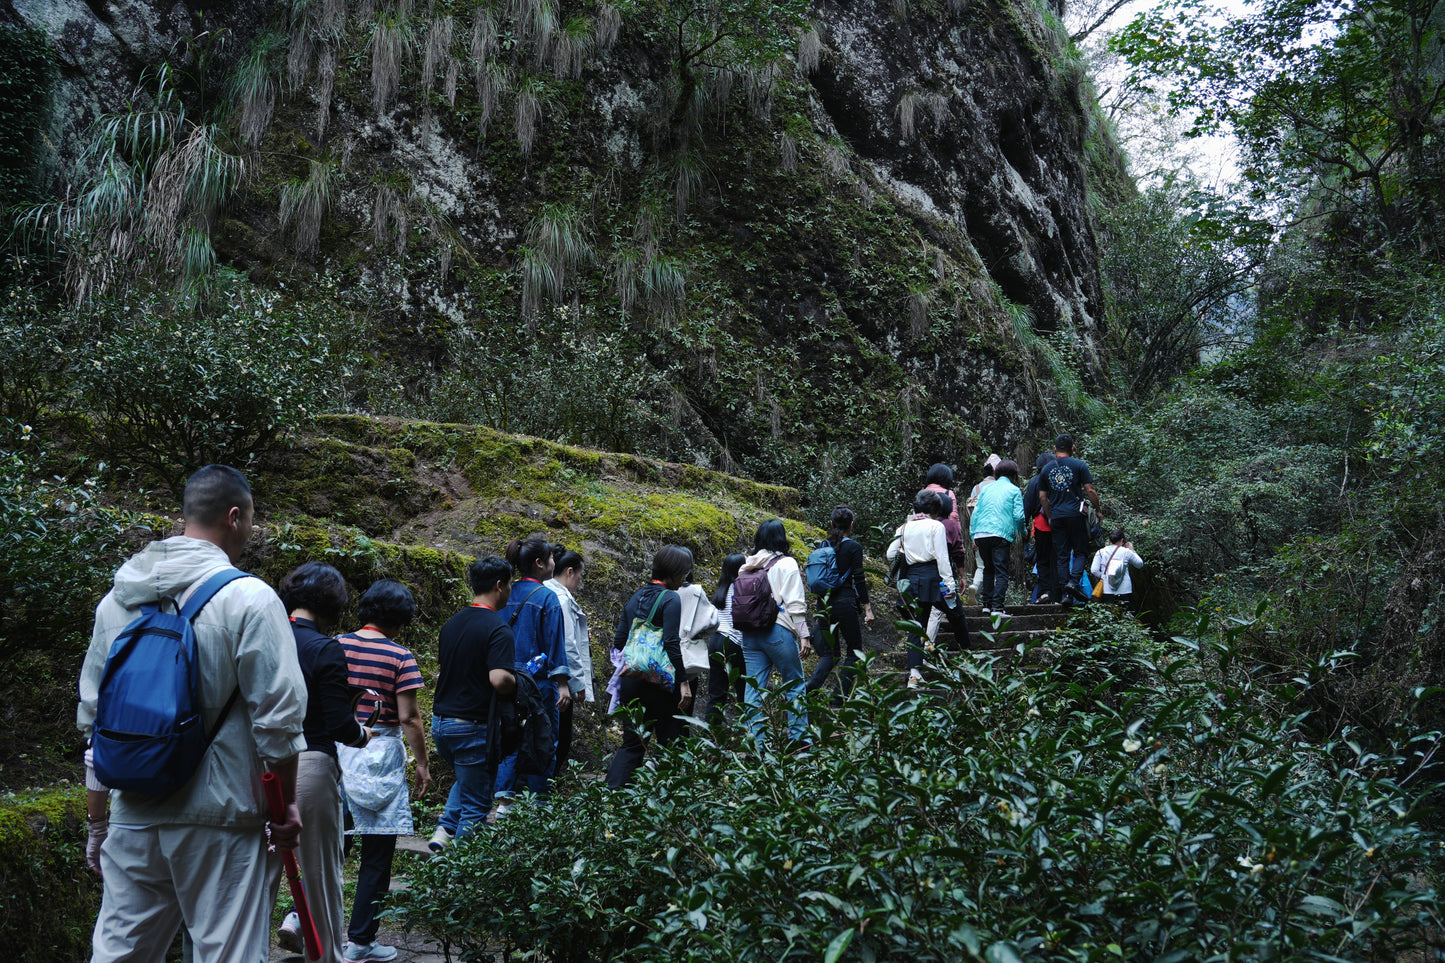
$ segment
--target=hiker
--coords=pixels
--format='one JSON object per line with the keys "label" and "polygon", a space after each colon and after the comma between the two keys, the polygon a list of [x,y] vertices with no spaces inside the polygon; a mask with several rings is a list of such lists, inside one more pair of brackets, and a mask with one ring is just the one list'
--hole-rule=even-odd
{"label": "hiker", "polygon": [[740,553],[733,553],[726,556],[721,565],[719,579],[711,598],[712,603],[719,611],[719,625],[709,640],[708,704],[706,719],[710,726],[725,722],[724,709],[731,689],[732,699],[741,705],[744,701],[746,668],[741,645],[741,632],[734,627],[732,620],[732,586],[746,557]]}
{"label": "hiker", "polygon": [[1006,617],[1005,602],[1010,576],[1010,552],[1024,521],[1023,499],[1018,485],[1019,473],[1017,464],[1011,460],[1004,460],[994,467],[996,482],[982,489],[975,507],[971,514],[970,536],[978,547],[983,571],[979,600],[983,614],[999,619]]}
{"label": "hiker", "polygon": [[[957,588],[947,550],[943,521],[947,513],[937,492],[925,489],[918,492],[914,501],[914,511],[899,528],[887,551],[887,557],[891,562],[901,553],[905,556],[902,571],[908,580],[911,594],[918,605],[939,611],[942,618],[947,620],[954,633],[957,645],[964,649],[970,648],[967,627],[958,601]],[[910,689],[921,686],[924,651],[920,637],[910,632],[907,655]]]}
{"label": "hiker", "polygon": [[[305,829],[298,846],[297,855],[324,960],[339,963],[343,958],[341,942],[345,910],[342,883],[343,805],[337,743],[356,748],[366,746],[372,733],[356,720],[347,657],[340,643],[329,634],[339,620],[349,598],[345,580],[336,568],[321,562],[307,562],[284,577],[277,590],[289,613],[298,659],[306,682],[308,702],[303,724],[306,747],[297,759],[296,797]],[[278,944],[296,953],[304,950],[298,913],[287,915],[278,933]],[[345,960],[390,960],[396,955],[395,949],[347,946]]]}
{"label": "hiker", "polygon": [[[685,674],[680,644],[681,601],[677,592],[694,569],[692,552],[683,546],[667,545],[657,552],[653,561],[650,581],[633,593],[624,607],[614,634],[613,648],[624,651],[638,623],[660,630],[660,641],[672,679],[650,678],[624,672],[619,681],[619,710],[640,707],[643,713],[643,723],[655,745],[666,746],[681,734],[681,722],[675,717],[690,710],[693,693]],[[645,745],[631,719],[624,715],[622,744],[611,759],[605,781],[610,788],[619,788],[627,784],[644,759]]]}
{"label": "hiker", "polygon": [[1129,569],[1142,567],[1144,562],[1127,539],[1124,528],[1115,528],[1111,534],[1109,546],[1096,552],[1090,573],[1095,582],[1102,582],[1102,598],[1106,603],[1117,605],[1132,611],[1133,607],[1133,590],[1132,579]]}
{"label": "hiker", "polygon": [[[967,519],[958,492],[954,490],[955,480],[953,470],[946,465],[937,463],[930,467],[926,475],[925,490],[936,492],[942,498],[948,514],[943,520],[950,562],[955,572],[965,571],[972,559],[972,545],[964,535]],[[943,617],[935,611],[930,610],[926,633],[929,643],[934,642]]]}
{"label": "hiker", "polygon": [[1078,586],[1089,554],[1088,527],[1084,506],[1087,499],[1102,519],[1100,499],[1087,465],[1073,456],[1074,440],[1068,434],[1060,434],[1055,443],[1055,458],[1042,472],[1039,487],[1040,502],[1049,519],[1056,562],[1056,577],[1060,592],[1060,602],[1067,608],[1088,602],[1089,596]]}
{"label": "hiker", "polygon": [[[1003,459],[996,453],[991,453],[985,460],[982,479],[971,489],[965,505],[964,524],[967,529],[971,529],[971,519],[982,491],[996,479],[996,468]],[[970,591],[976,599],[983,584],[984,576],[982,561],[978,547],[970,538],[967,544],[968,557],[972,567],[967,570],[970,574]],[[931,624],[936,624],[938,615],[931,615]],[[955,571],[965,571],[956,565]],[[930,633],[930,641],[935,637]]]}
{"label": "hiker", "polygon": [[572,739],[574,712],[579,702],[594,703],[593,671],[587,618],[575,596],[582,590],[584,578],[584,562],[579,553],[559,545],[553,549],[554,573],[543,584],[557,595],[562,614],[568,671],[567,685],[571,697],[569,703],[559,710],[554,774],[561,774],[569,757]]}
{"label": "hiker", "polygon": [[805,751],[812,746],[806,735],[808,720],[803,700],[805,688],[802,659],[811,649],[805,588],[799,564],[790,554],[791,546],[781,519],[764,520],[755,533],[754,552],[747,557],[732,588],[732,621],[742,634],[741,646],[746,668],[745,706],[747,727],[761,750],[766,744],[762,703],[771,673],[777,670],[787,703],[787,728],[790,751]]}
{"label": "hiker", "polygon": [[457,838],[483,825],[492,801],[495,769],[489,758],[488,739],[489,716],[494,700],[512,698],[517,685],[513,670],[517,658],[512,630],[498,610],[505,606],[511,592],[512,566],[507,560],[494,556],[476,559],[468,568],[468,580],[474,595],[472,603],[451,618],[441,630],[438,643],[438,667],[433,705],[432,735],[440,757],[454,767],[455,779],[437,828],[428,844],[433,852],[440,852]]}
{"label": "hiker", "polygon": [[1023,508],[1029,523],[1034,543],[1034,553],[1038,582],[1036,602],[1045,603],[1058,601],[1059,595],[1057,587],[1057,563],[1053,548],[1052,535],[1047,515],[1043,510],[1038,493],[1043,471],[1054,458],[1053,452],[1046,452],[1037,457],[1035,474],[1026,487],[1023,497]]}
{"label": "hiker", "polygon": [[[860,604],[863,612],[862,621],[870,625],[874,622],[863,565],[864,555],[862,546],[851,537],[856,521],[854,512],[845,506],[837,506],[831,513],[827,540],[833,547],[837,572],[843,579],[841,584],[826,593],[823,599],[818,636],[820,648],[819,659],[813,674],[806,684],[806,691],[811,692],[822,687],[838,661],[840,635],[843,646],[842,665],[839,676],[839,695],[846,700],[857,683],[856,667],[862,647],[862,632],[859,615]],[[825,622],[833,627],[829,632],[822,631]]]}
{"label": "hiker", "polygon": [[347,961],[393,959],[396,949],[377,943],[381,902],[389,892],[397,836],[410,836],[414,831],[406,775],[408,745],[415,759],[416,799],[424,797],[430,785],[429,753],[417,696],[425,683],[413,653],[395,639],[415,619],[416,603],[407,586],[390,578],[375,581],[359,599],[357,615],[363,627],[338,639],[347,655],[351,686],[366,693],[356,710],[359,722],[369,718],[373,739],[364,749],[339,748],[348,818],[346,853],[360,839],[359,867],[348,930]]}
{"label": "hiker", "polygon": [[[276,593],[260,579],[244,576],[218,589],[201,611],[205,617],[194,621],[202,725],[213,737],[188,783],[162,797],[124,790],[112,792],[112,821],[100,854],[103,894],[92,942],[92,961],[162,960],[183,920],[194,942],[197,963],[255,963],[269,956],[271,920],[281,857],[268,854],[268,842],[278,850],[295,850],[302,825],[295,799],[296,759],[306,745],[303,734],[307,694],[285,608]],[[191,475],[183,493],[184,534],[152,543],[120,567],[112,589],[97,607],[93,633],[80,676],[77,724],[91,737],[111,643],[145,606],[170,598],[184,604],[195,589],[239,560],[253,529],[254,509],[249,482],[234,468],[210,464]],[[264,798],[257,790],[264,770],[279,777],[285,803],[283,819],[269,822]]]}
{"label": "hiker", "polygon": [[[528,662],[538,655],[543,656],[542,665],[532,673],[550,718],[553,734],[558,731],[560,711],[571,703],[564,617],[558,596],[543,585],[554,574],[553,546],[538,535],[523,539],[515,539],[506,547],[505,556],[517,570],[518,576],[502,615],[511,627],[515,641],[516,662],[515,671],[526,671]],[[519,754],[513,753],[499,763],[496,778],[496,818],[504,817],[513,800],[519,779],[515,774]],[[549,795],[551,772],[532,773],[520,778],[524,787],[544,799]]]}

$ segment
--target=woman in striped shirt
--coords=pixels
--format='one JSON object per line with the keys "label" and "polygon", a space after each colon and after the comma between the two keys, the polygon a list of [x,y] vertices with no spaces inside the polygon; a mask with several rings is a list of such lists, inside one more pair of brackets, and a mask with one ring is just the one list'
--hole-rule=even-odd
{"label": "woman in striped shirt", "polygon": [[413,620],[417,606],[409,589],[399,582],[385,578],[374,583],[360,599],[358,613],[364,627],[339,639],[346,653],[352,686],[375,693],[363,697],[357,711],[362,717],[375,713],[372,742],[366,749],[340,750],[346,799],[353,826],[348,831],[348,852],[353,836],[361,836],[360,866],[348,934],[349,942],[372,951],[365,959],[382,960],[394,958],[396,950],[375,944],[380,902],[389,891],[396,836],[412,834],[413,828],[406,778],[407,758],[403,738],[415,757],[416,796],[423,797],[430,783],[428,750],[416,692],[425,685],[413,654],[393,639]]}

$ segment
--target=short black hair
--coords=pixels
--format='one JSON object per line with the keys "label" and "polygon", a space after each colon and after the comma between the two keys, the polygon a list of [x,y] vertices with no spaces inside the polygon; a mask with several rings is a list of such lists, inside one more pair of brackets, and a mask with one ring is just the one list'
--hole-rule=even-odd
{"label": "short black hair", "polygon": [[954,480],[952,469],[948,466],[937,462],[929,468],[925,480],[925,484],[939,485],[943,487],[952,487]]}
{"label": "short black hair", "polygon": [[1041,473],[1049,463],[1056,459],[1052,452],[1047,452],[1038,456],[1036,460],[1036,472]]}
{"label": "short black hair", "polygon": [[505,559],[494,555],[477,559],[468,567],[468,580],[474,595],[480,595],[491,591],[500,583],[507,583],[511,581],[512,565]]}
{"label": "short black hair", "polygon": [[324,622],[333,623],[339,619],[349,597],[345,579],[337,569],[326,563],[313,561],[303,564],[285,576],[281,581],[278,592],[288,612],[300,609],[308,610]]}
{"label": "short black hair", "polygon": [[684,546],[672,545],[664,545],[653,558],[651,579],[666,582],[684,579],[691,574],[694,568],[694,558],[692,552]]}
{"label": "short black hair", "polygon": [[1126,533],[1125,529],[1121,527],[1117,527],[1112,532],[1110,538],[1110,542],[1116,544],[1120,544],[1126,539]]}
{"label": "short black hair", "polygon": [[252,492],[248,481],[240,471],[225,465],[211,464],[198,469],[189,477],[184,490],[182,514],[187,522],[203,525],[214,525],[234,507],[244,508],[252,503]]}
{"label": "short black hair", "polygon": [[365,623],[391,628],[405,627],[415,618],[416,606],[413,594],[405,584],[392,579],[381,579],[372,583],[358,602],[358,617]]}
{"label": "short black hair", "polygon": [[[927,489],[921,489],[916,495],[913,504],[914,513],[934,516],[938,515],[942,506],[942,501],[938,493]],[[943,512],[946,516],[949,512]]]}
{"label": "short black hair", "polygon": [[787,553],[791,552],[791,544],[783,523],[780,519],[774,518],[765,521],[759,525],[755,535],[754,546],[755,551],[767,551]]}
{"label": "short black hair", "polygon": [[1072,454],[1075,444],[1074,440],[1069,434],[1062,434],[1057,437],[1055,444],[1056,451]]}

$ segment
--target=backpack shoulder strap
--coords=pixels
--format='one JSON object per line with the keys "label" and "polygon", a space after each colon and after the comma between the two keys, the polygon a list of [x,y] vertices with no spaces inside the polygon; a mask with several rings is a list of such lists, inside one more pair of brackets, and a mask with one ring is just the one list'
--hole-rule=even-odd
{"label": "backpack shoulder strap", "polygon": [[237,568],[227,568],[213,575],[200,585],[191,595],[179,613],[182,618],[192,621],[221,588],[235,580],[253,576]]}

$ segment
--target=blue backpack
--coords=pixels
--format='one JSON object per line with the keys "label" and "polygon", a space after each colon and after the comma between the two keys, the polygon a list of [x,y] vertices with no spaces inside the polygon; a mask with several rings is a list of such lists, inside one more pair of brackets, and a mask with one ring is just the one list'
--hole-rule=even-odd
{"label": "blue backpack", "polygon": [[141,614],[123,629],[111,645],[99,687],[96,716],[92,730],[93,763],[97,778],[109,788],[165,797],[189,782],[239,695],[239,687],[231,695],[211,732],[205,730],[193,619],[222,587],[249,574],[233,568],[221,571],[204,582],[178,612],[163,612],[161,602],[141,606]]}
{"label": "blue backpack", "polygon": [[809,591],[821,595],[846,583],[846,576],[838,571],[836,551],[833,545],[825,539],[809,555],[804,568],[805,580]]}

